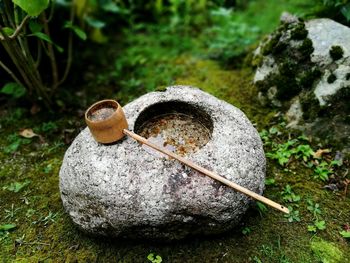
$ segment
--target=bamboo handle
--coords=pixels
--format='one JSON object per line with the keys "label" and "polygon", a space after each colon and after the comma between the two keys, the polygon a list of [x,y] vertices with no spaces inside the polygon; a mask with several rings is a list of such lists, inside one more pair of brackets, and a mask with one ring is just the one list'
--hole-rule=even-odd
{"label": "bamboo handle", "polygon": [[259,201],[265,204],[285,213],[289,215],[289,209],[267,198],[256,193],[237,184],[219,175],[200,166],[164,148],[150,142],[146,139],[128,130],[124,129],[123,132],[127,135],[140,142],[141,143],[146,145],[154,149],[175,159],[200,172],[228,186]]}

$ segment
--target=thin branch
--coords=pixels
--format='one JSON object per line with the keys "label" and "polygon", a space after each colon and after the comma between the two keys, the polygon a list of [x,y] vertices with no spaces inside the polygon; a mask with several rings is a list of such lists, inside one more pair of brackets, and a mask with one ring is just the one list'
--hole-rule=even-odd
{"label": "thin branch", "polygon": [[38,68],[40,64],[42,56],[42,45],[39,39],[37,41],[38,50],[37,48],[37,57],[35,61],[35,67]]}
{"label": "thin branch", "polygon": [[[30,17],[28,14],[22,21],[20,25],[16,28],[15,32],[10,36],[7,38],[11,39],[15,39],[19,34],[30,18]],[[5,40],[4,36],[0,36],[0,40]]]}
{"label": "thin branch", "polygon": [[20,25],[16,28],[15,32],[8,38],[13,39],[18,36],[18,35],[26,24],[30,18],[30,17],[28,14],[22,21]]}
{"label": "thin branch", "polygon": [[[52,87],[54,90],[58,83],[58,71],[57,64],[54,51],[53,46],[51,43],[47,43],[48,47],[49,57],[51,64],[53,81],[52,83]],[[44,33],[50,37],[50,33],[48,25],[45,10],[42,14],[42,19],[44,23]]]}
{"label": "thin branch", "polygon": [[[67,78],[70,71],[71,66],[73,57],[73,33],[74,32],[70,31],[68,41],[68,48],[67,61],[64,73],[61,79],[58,84],[59,85],[61,85]],[[75,8],[74,4],[72,4],[70,15],[70,23],[73,24],[74,22],[74,18]]]}
{"label": "thin branch", "polygon": [[13,71],[9,68],[1,61],[0,60],[0,65],[12,78],[13,80],[14,78],[15,82],[22,86],[24,86],[17,76],[15,75]]}

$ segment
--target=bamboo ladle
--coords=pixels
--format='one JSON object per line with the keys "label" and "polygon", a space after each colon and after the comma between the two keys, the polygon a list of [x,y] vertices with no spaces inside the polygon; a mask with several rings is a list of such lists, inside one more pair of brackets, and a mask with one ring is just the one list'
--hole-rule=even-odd
{"label": "bamboo ladle", "polygon": [[[102,143],[110,143],[115,142],[121,139],[126,135],[145,145],[146,145],[172,158],[177,160],[201,173],[210,177],[230,187],[263,203],[287,214],[289,214],[288,208],[237,184],[217,174],[198,165],[193,162],[149,141],[147,139],[127,130],[128,126],[127,121],[121,106],[114,100],[102,100],[92,105],[85,113],[85,120],[95,140]],[[102,109],[109,109],[110,114],[104,114]]]}

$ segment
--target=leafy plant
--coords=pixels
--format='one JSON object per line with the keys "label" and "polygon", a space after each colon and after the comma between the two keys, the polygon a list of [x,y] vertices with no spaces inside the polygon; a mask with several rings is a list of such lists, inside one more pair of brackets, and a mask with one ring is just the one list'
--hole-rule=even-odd
{"label": "leafy plant", "polygon": [[16,208],[15,209],[14,204],[12,204],[10,209],[4,209],[4,210],[6,214],[5,219],[10,219],[14,218],[16,214],[20,209],[21,208]]}
{"label": "leafy plant", "polygon": [[326,181],[330,178],[328,177],[334,173],[334,168],[335,166],[339,166],[341,164],[337,161],[333,161],[329,163],[325,162],[327,161],[323,161],[315,167],[314,172],[314,177],[315,179],[319,179],[323,181]]}
{"label": "leafy plant", "polygon": [[344,230],[340,232],[341,236],[345,238],[350,239],[350,231],[346,231]]}
{"label": "leafy plant", "polygon": [[157,255],[153,254],[155,253],[150,253],[147,257],[147,259],[153,263],[161,263],[162,261],[162,260],[161,256]]}
{"label": "leafy plant", "polygon": [[7,190],[15,193],[21,192],[20,191],[31,183],[31,181],[30,180],[26,180],[23,182],[14,182],[9,185],[5,186],[2,187],[3,190]]}
{"label": "leafy plant", "polygon": [[298,222],[300,221],[300,217],[299,212],[298,210],[293,210],[295,209],[291,206],[288,206],[288,207],[290,213],[283,216],[288,219],[289,222]]}
{"label": "leafy plant", "polygon": [[251,233],[251,229],[248,227],[244,227],[242,230],[242,234],[245,235],[249,235]]}
{"label": "leafy plant", "polygon": [[257,200],[256,205],[257,209],[261,217],[264,213],[266,213],[268,209],[267,208],[264,204],[258,201]]}
{"label": "leafy plant", "polygon": [[340,11],[340,12],[344,17],[347,21],[348,22],[350,22],[350,2],[347,0],[323,0],[323,4],[326,6],[332,7]]}
{"label": "leafy plant", "polygon": [[26,138],[22,138],[18,136],[19,135],[15,133],[8,136],[7,140],[9,143],[9,145],[5,146],[3,149],[4,152],[7,153],[12,153],[16,152],[21,145],[29,144],[31,141],[30,139]]}
{"label": "leafy plant", "polygon": [[274,151],[270,152],[267,153],[266,156],[272,159],[276,159],[281,166],[283,166],[288,163],[289,160],[292,155],[295,151],[293,150],[291,146],[292,146],[298,141],[294,140],[290,140],[285,143],[281,144],[275,144],[273,148],[274,148]]}
{"label": "leafy plant", "polygon": [[316,217],[321,214],[321,212],[320,207],[318,203],[315,203],[311,200],[307,200],[307,207],[308,211],[309,211],[314,215],[312,216]]}
{"label": "leafy plant", "polygon": [[289,202],[299,202],[301,198],[300,195],[295,194],[292,190],[292,187],[288,184],[287,184],[281,193],[283,200]]}
{"label": "leafy plant", "polygon": [[242,21],[238,22],[234,20],[235,15],[232,9],[228,9],[223,7],[221,7],[211,11],[211,17],[215,25],[209,28],[205,33],[211,37],[208,38],[208,46],[211,56],[225,62],[230,62],[234,58],[236,58],[247,52],[248,46],[255,42],[258,37],[260,32],[258,27],[246,24]]}
{"label": "leafy plant", "polygon": [[326,229],[326,222],[323,220],[319,221],[318,220],[314,221],[313,225],[308,225],[308,227],[307,227],[309,232],[313,232],[316,233],[318,229],[319,230],[323,230]]}
{"label": "leafy plant", "polygon": [[312,213],[314,222],[306,228],[309,230],[307,231],[315,233],[319,230],[323,230],[326,229],[326,223],[324,220],[320,220],[319,217],[321,215],[321,211],[320,207],[318,203],[315,203],[311,200],[307,200],[307,207],[308,211]]}
{"label": "leafy plant", "polygon": [[[65,28],[69,29],[68,41],[67,62],[60,79],[59,69],[56,57],[56,51],[62,53],[64,49],[54,42],[49,26],[53,16],[55,1],[43,0],[3,0],[0,6],[0,43],[7,54],[9,60],[13,63],[14,67],[7,66],[7,62],[0,61],[0,66],[14,81],[5,85],[0,92],[10,95],[14,98],[18,98],[27,94],[32,100],[42,101],[49,109],[52,103],[52,96],[60,85],[64,82],[68,75],[71,66],[72,58],[72,33],[83,39],[85,38],[84,33],[77,26],[73,24],[74,16],[73,4],[71,7],[71,12],[69,21],[65,23]],[[40,65],[43,61],[45,57],[51,65],[51,82],[43,78],[46,74],[41,74]]]}
{"label": "leafy plant", "polygon": [[14,224],[2,224],[4,225],[0,225],[0,232],[3,231],[8,231],[16,228],[16,225]]}
{"label": "leafy plant", "polygon": [[276,180],[273,178],[269,178],[265,179],[265,185],[276,185]]}

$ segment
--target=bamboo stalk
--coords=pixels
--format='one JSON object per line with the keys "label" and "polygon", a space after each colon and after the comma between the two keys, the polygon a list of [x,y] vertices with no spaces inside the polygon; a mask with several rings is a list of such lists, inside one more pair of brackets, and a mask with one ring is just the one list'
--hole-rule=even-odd
{"label": "bamboo stalk", "polygon": [[150,142],[146,139],[128,130],[124,129],[123,133],[129,136],[143,144],[144,144],[154,149],[175,159],[200,172],[203,174],[208,176],[236,190],[257,200],[282,212],[289,214],[289,209],[267,198],[262,196],[231,181],[219,175],[200,166],[191,161],[184,158],[164,148]]}

